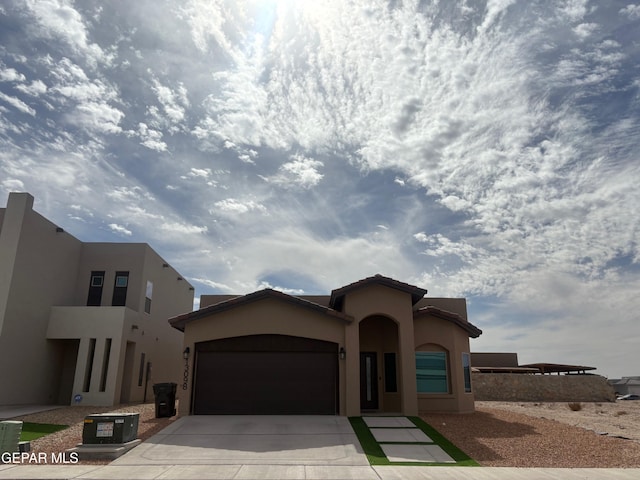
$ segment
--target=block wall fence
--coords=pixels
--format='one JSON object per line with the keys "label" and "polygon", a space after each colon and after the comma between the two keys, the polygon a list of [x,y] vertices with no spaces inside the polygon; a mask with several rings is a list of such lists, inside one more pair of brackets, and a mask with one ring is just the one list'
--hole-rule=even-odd
{"label": "block wall fence", "polygon": [[612,386],[608,384],[606,378],[598,375],[535,375],[500,373],[473,373],[472,378],[475,401],[509,401],[532,402],[611,402],[616,400],[615,392]]}

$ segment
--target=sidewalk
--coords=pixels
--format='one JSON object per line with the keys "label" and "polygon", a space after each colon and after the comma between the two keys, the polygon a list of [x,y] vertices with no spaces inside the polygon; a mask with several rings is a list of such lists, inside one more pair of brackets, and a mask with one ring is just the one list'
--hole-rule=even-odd
{"label": "sidewalk", "polygon": [[338,480],[342,479],[357,480],[458,480],[463,478],[467,480],[556,480],[637,480],[640,476],[640,469],[570,469],[463,467],[367,466],[321,466],[287,465],[157,465],[150,466],[80,465],[65,466],[59,465],[0,465],[0,480],[68,480],[72,479],[93,480],[123,479],[202,480],[268,480]]}
{"label": "sidewalk", "polygon": [[21,416],[62,408],[62,406],[58,405],[0,405],[0,420],[6,420]]}

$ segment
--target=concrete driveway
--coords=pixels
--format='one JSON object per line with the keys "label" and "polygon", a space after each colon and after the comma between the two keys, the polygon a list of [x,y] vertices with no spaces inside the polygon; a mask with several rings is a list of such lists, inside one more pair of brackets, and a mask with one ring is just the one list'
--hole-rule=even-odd
{"label": "concrete driveway", "polygon": [[336,416],[199,416],[181,417],[167,428],[113,462],[112,466],[139,465],[325,465],[368,466],[368,461],[347,418]]}

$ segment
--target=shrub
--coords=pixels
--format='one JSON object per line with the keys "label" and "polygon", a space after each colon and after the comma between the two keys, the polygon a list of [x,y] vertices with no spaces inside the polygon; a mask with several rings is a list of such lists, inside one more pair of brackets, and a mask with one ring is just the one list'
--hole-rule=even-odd
{"label": "shrub", "polygon": [[616,416],[626,415],[628,413],[625,411],[618,411],[615,413],[615,417]]}
{"label": "shrub", "polygon": [[573,411],[578,411],[582,410],[582,404],[579,402],[572,402],[568,403],[568,408]]}

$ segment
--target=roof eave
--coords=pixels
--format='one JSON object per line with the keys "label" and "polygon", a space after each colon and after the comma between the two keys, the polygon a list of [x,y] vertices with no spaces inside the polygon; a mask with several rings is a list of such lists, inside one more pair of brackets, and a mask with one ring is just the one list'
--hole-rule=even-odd
{"label": "roof eave", "polygon": [[352,283],[334,290],[331,293],[330,302],[330,306],[336,309],[340,309],[342,304],[343,297],[350,292],[371,284],[377,284],[411,294],[413,306],[427,294],[427,290],[419,287],[401,282],[394,279],[378,274]]}
{"label": "roof eave", "polygon": [[216,304],[210,305],[202,309],[177,316],[168,320],[171,326],[183,332],[184,332],[186,325],[192,321],[229,310],[244,305],[269,298],[274,298],[306,308],[311,309],[348,323],[353,322],[353,317],[328,307],[271,289],[265,289],[242,296],[235,297]]}
{"label": "roof eave", "polygon": [[483,333],[482,330],[471,323],[463,319],[459,314],[436,308],[437,307],[427,306],[415,311],[414,314],[414,318],[426,315],[431,315],[453,323],[466,331],[471,338],[478,338]]}

